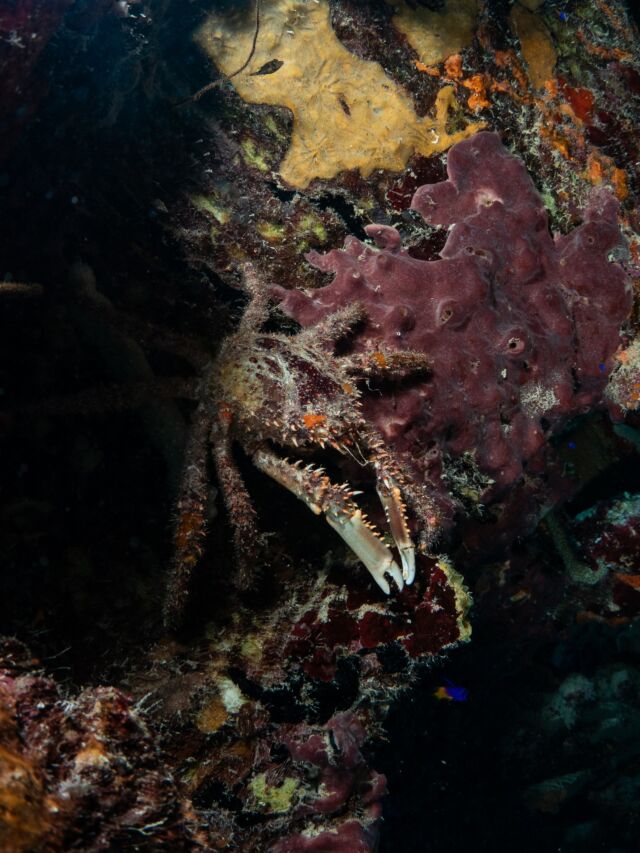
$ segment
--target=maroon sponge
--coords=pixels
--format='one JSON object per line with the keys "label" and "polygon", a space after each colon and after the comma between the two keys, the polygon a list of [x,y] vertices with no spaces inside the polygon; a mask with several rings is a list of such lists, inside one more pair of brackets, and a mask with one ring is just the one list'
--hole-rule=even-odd
{"label": "maroon sponge", "polygon": [[415,260],[401,245],[400,233],[386,225],[370,225],[366,230],[377,249],[349,236],[341,250],[307,255],[311,265],[336,275],[330,284],[309,292],[276,290],[283,310],[303,326],[312,326],[340,307],[358,301],[365,307],[367,320],[354,342],[355,349],[413,350],[428,354],[433,366],[429,377],[408,387],[366,397],[365,413],[391,446],[410,460],[418,478],[423,478],[444,495],[457,461],[464,457],[481,481],[482,500],[498,496],[522,477],[525,466],[532,472],[542,467],[547,439],[570,418],[603,404],[603,395],[620,341],[621,327],[631,310],[632,294],[626,272],[610,255],[623,242],[617,219],[617,202],[608,190],[594,190],[583,215],[583,223],[565,235],[551,236],[546,209],[522,161],[507,151],[496,133],[482,132],[450,148],[447,181],[418,188],[411,203],[429,225],[450,229],[439,260]]}

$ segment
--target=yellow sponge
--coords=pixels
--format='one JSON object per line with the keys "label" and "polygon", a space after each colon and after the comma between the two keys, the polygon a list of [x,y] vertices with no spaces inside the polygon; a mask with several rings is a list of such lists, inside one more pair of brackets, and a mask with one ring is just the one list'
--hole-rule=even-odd
{"label": "yellow sponge", "polygon": [[[357,58],[339,41],[331,25],[329,4],[324,0],[275,0],[262,5],[260,30],[254,55],[247,68],[230,81],[246,102],[284,106],[293,112],[293,128],[290,146],[280,166],[282,180],[303,189],[315,178],[331,179],[343,170],[358,169],[365,178],[377,169],[400,171],[415,152],[426,156],[440,152],[482,128],[485,124],[468,122],[454,132],[447,132],[447,125],[454,102],[453,88],[445,87],[438,93],[433,116],[417,117],[411,99],[384,71],[378,63]],[[253,19],[243,13],[211,14],[197,35],[200,44],[224,74],[230,75],[240,67],[250,53],[254,32]]]}

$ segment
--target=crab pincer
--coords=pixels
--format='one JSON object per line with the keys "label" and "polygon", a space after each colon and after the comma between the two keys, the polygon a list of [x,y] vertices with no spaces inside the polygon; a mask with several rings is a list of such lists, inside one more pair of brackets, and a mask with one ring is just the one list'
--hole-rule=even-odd
{"label": "crab pincer", "polygon": [[363,563],[384,593],[390,594],[390,586],[386,576],[391,577],[400,591],[404,586],[404,577],[392,554],[373,525],[353,500],[353,494],[346,485],[337,485],[331,482],[322,469],[309,465],[302,467],[279,457],[266,448],[260,448],[253,457],[254,465],[301,499],[315,514],[324,514],[327,521]]}

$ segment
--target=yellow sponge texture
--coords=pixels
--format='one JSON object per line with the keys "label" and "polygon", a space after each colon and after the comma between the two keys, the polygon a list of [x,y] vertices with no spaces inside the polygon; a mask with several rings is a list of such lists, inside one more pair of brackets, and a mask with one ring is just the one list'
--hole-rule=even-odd
{"label": "yellow sponge texture", "polygon": [[[339,41],[331,25],[329,3],[325,0],[272,0],[262,4],[260,29],[255,52],[247,68],[230,80],[243,100],[251,103],[285,106],[293,113],[293,127],[290,145],[280,166],[281,178],[294,187],[304,188],[315,178],[331,179],[343,170],[358,169],[365,178],[377,169],[400,171],[415,152],[427,156],[442,151],[483,127],[482,123],[460,122],[458,116],[456,129],[448,133],[447,129],[454,103],[453,88],[445,87],[438,93],[433,116],[418,117],[410,98],[384,71],[378,63],[357,58]],[[244,62],[251,51],[255,22],[245,13],[211,13],[197,35],[199,43],[224,74],[230,77]]]}
{"label": "yellow sponge texture", "polygon": [[436,65],[451,55],[457,53],[471,43],[478,13],[478,0],[447,0],[441,10],[433,11],[421,6],[412,8],[403,0],[387,0],[387,4],[394,7],[393,25],[404,34],[422,62],[427,65]]}
{"label": "yellow sponge texture", "polygon": [[510,17],[513,26],[520,41],[522,55],[528,67],[530,80],[534,88],[539,89],[543,88],[546,81],[553,77],[557,56],[551,35],[540,17],[520,5],[515,5],[512,9]]}

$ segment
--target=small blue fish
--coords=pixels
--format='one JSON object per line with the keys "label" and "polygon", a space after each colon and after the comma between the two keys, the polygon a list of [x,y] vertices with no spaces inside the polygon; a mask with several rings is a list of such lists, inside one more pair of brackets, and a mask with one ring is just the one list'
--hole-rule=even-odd
{"label": "small blue fish", "polygon": [[437,688],[433,694],[436,699],[460,702],[468,701],[468,691],[465,687],[457,686],[449,679],[444,679],[444,685]]}

